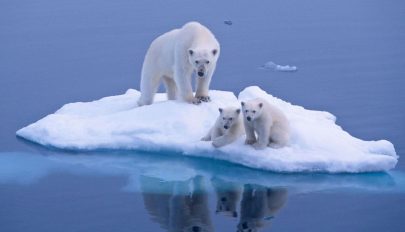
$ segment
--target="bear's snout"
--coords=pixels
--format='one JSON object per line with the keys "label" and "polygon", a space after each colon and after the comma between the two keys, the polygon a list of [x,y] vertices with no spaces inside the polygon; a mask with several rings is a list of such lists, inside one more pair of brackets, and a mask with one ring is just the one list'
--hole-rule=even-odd
{"label": "bear's snout", "polygon": [[224,127],[224,129],[228,129],[229,128],[226,124]]}
{"label": "bear's snout", "polygon": [[245,221],[242,225],[243,230],[244,229],[247,229],[248,227],[247,221],[246,223]]}
{"label": "bear's snout", "polygon": [[192,229],[193,232],[200,232],[201,230],[201,228],[197,226],[193,226]]}
{"label": "bear's snout", "polygon": [[247,120],[250,121],[251,121],[251,117],[249,116],[247,116]]}
{"label": "bear's snout", "polygon": [[202,71],[198,71],[198,75],[199,77],[203,77],[204,76],[204,72]]}

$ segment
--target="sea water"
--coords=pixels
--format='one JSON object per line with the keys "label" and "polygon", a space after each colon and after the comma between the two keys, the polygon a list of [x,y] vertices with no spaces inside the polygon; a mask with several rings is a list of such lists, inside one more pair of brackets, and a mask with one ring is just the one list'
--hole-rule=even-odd
{"label": "sea water", "polygon": [[[404,231],[402,216],[405,212],[404,177],[405,164],[401,158],[405,150],[405,94],[403,90],[405,69],[405,4],[401,1],[384,2],[378,1],[270,1],[209,1],[199,2],[135,1],[23,1],[0,2],[0,107],[1,111],[0,150],[0,231],[178,231],[182,229],[208,231],[236,231],[244,226],[244,222],[254,222],[259,231]],[[367,140],[387,139],[393,143],[400,158],[395,169],[386,173],[344,174],[301,173],[293,174],[273,173],[254,170],[223,162],[158,153],[124,152],[67,152],[44,148],[16,138],[15,131],[53,112],[67,102],[90,101],[106,96],[121,94],[129,88],[138,89],[141,66],[146,49],[155,36],[191,20],[197,20],[209,27],[221,43],[221,55],[211,87],[238,93],[246,86],[257,85],[275,96],[306,108],[331,112],[337,117],[337,123],[354,136]],[[299,67],[296,72],[275,72],[258,68],[267,61]],[[223,212],[227,206],[224,202],[230,202],[230,210],[235,207],[237,214]],[[223,24],[224,20],[232,20],[232,25]]]}

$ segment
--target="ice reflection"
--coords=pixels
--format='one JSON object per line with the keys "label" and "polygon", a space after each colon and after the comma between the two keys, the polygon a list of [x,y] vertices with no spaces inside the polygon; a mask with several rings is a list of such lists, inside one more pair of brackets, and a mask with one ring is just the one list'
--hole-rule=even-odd
{"label": "ice reflection", "polygon": [[[164,229],[169,232],[209,232],[214,231],[211,215],[215,217],[219,214],[239,219],[235,229],[238,231],[257,231],[269,226],[274,219],[276,214],[285,204],[287,200],[287,189],[282,187],[267,187],[255,184],[243,184],[227,181],[214,177],[209,181],[201,175],[198,175],[187,180],[177,181],[166,181],[162,179],[153,177],[145,176],[140,176],[141,189],[145,206],[153,221],[157,223]],[[216,207],[212,209],[209,208],[209,197],[216,197]],[[209,183],[210,181],[216,192],[216,195],[209,194]]]}
{"label": "ice reflection", "polygon": [[164,154],[153,154],[124,151],[108,152],[74,153],[55,151],[45,149],[35,153],[0,153],[0,189],[14,185],[35,185],[48,176],[64,174],[80,176],[94,176],[119,177],[125,184],[115,191],[135,192],[140,193],[146,210],[154,222],[166,231],[214,231],[218,226],[218,221],[228,220],[232,222],[233,231],[263,231],[269,228],[271,224],[277,220],[279,211],[286,205],[287,193],[289,197],[299,194],[306,194],[316,192],[329,193],[361,191],[378,193],[405,192],[405,175],[400,171],[393,171],[386,173],[346,174],[304,173],[286,174],[264,172],[214,160],[187,158],[180,156],[168,156]]}
{"label": "ice reflection", "polygon": [[[405,174],[400,171],[392,171],[384,173],[342,174],[312,173],[274,173],[256,170],[215,160],[195,158],[188,158],[180,156],[169,156],[165,154],[152,154],[126,151],[79,153],[72,153],[42,149],[37,153],[24,153],[16,152],[10,153],[4,152],[0,154],[0,183],[34,184],[43,178],[54,173],[68,173],[78,175],[123,176],[127,178],[127,185],[122,188],[126,191],[140,191],[139,175],[159,178],[165,181],[171,181],[186,180],[199,175],[213,182],[210,189],[218,193],[218,189],[232,189],[239,188],[245,184],[255,184],[269,187],[282,186],[289,189],[290,194],[295,194],[324,191],[342,191],[405,192]],[[231,215],[234,213],[225,209],[218,205],[218,213]],[[238,198],[237,194],[233,197]]]}

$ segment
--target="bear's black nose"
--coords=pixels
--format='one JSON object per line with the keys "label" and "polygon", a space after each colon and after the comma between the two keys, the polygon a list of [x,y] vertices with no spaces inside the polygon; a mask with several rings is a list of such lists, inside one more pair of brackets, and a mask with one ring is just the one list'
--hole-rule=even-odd
{"label": "bear's black nose", "polygon": [[223,202],[227,201],[226,197],[222,197],[221,200]]}
{"label": "bear's black nose", "polygon": [[224,126],[225,130],[226,129],[230,128],[228,126]]}
{"label": "bear's black nose", "polygon": [[248,227],[247,221],[246,223],[245,221],[242,225],[243,230],[244,229],[247,229]]}
{"label": "bear's black nose", "polygon": [[248,121],[251,121],[251,117],[249,115],[247,118]]}
{"label": "bear's black nose", "polygon": [[203,77],[204,76],[204,72],[200,71],[198,72],[198,76]]}
{"label": "bear's black nose", "polygon": [[201,230],[201,228],[197,226],[193,226],[192,229],[193,232],[200,232]]}

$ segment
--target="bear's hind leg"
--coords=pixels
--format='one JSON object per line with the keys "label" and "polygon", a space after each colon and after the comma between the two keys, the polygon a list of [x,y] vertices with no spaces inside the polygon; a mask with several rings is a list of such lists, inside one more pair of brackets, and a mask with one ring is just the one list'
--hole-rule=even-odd
{"label": "bear's hind leg", "polygon": [[274,125],[272,129],[270,139],[268,146],[276,149],[281,148],[287,145],[289,140],[289,133],[288,128],[285,128],[278,125]]}
{"label": "bear's hind leg", "polygon": [[160,82],[161,77],[155,74],[154,75],[148,74],[143,74],[141,80],[141,87],[140,85],[141,94],[140,98],[138,101],[138,106],[149,105],[153,103],[154,97],[158,89]]}

